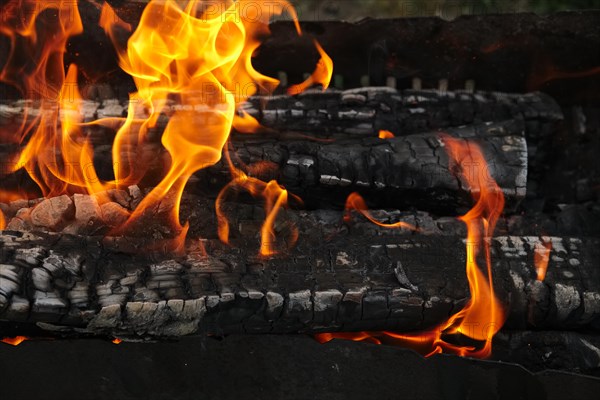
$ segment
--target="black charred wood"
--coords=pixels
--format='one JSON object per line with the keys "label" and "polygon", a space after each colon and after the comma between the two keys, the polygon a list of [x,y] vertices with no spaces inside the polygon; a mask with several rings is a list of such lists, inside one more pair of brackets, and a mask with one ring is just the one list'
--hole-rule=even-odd
{"label": "black charred wood", "polygon": [[[479,174],[495,179],[507,198],[507,210],[515,210],[526,193],[528,160],[526,140],[522,135],[524,124],[519,119],[502,122],[447,129],[443,132],[430,132],[410,135],[383,140],[375,137],[360,139],[339,139],[332,143],[323,143],[300,140],[247,139],[242,141],[234,140],[230,158],[241,160],[240,165],[254,165],[265,162],[272,168],[251,168],[256,176],[266,181],[275,179],[292,193],[301,197],[308,208],[321,208],[342,207],[348,195],[352,192],[358,191],[366,197],[372,207],[405,208],[411,207],[443,213],[452,213],[472,203],[470,197],[464,190],[468,185],[462,174]],[[442,140],[443,134],[479,145],[489,163],[489,167],[468,165],[455,168],[450,160]],[[199,172],[195,176],[201,180],[198,187],[205,188],[216,182],[224,183],[232,178],[226,164],[223,160],[218,165]]]}
{"label": "black charred wood", "polygon": [[[534,149],[550,135],[563,117],[553,100],[542,94],[513,95],[486,93],[442,93],[430,91],[398,91],[388,88],[364,88],[342,92],[332,90],[327,92],[313,91],[296,97],[282,96],[252,98],[244,107],[245,111],[256,117],[266,129],[254,135],[233,133],[232,137],[233,159],[248,165],[266,161],[269,168],[256,168],[263,180],[276,179],[305,200],[308,207],[340,207],[350,192],[359,190],[373,201],[372,206],[397,208],[418,205],[428,210],[453,212],[470,199],[458,194],[459,182],[449,170],[448,160],[438,138],[442,134],[464,138],[482,145],[490,168],[481,170],[496,179],[507,196],[508,210],[514,210],[525,195],[528,176],[537,182],[544,163],[539,158],[540,151],[527,158],[530,148]],[[89,127],[89,134],[96,151],[95,162],[102,178],[112,179],[111,143],[114,132]],[[139,149],[136,159],[154,167],[154,178],[148,177],[146,185],[155,184],[169,164],[169,157],[159,143],[161,127],[157,127],[155,140]],[[214,196],[231,177],[225,162],[197,173],[201,183],[189,187]],[[117,100],[109,100],[102,103],[88,103],[85,108],[85,120],[122,116],[126,108]],[[22,112],[22,105],[1,108],[5,126],[16,120]],[[377,139],[380,129],[391,130],[398,137],[388,140]],[[169,120],[164,117],[160,122],[163,126]]]}
{"label": "black charred wood", "polygon": [[281,131],[297,131],[305,134],[310,133],[319,138],[367,138],[375,136],[381,130],[391,131],[395,136],[400,136],[467,125],[518,119],[526,122],[525,131],[527,138],[534,140],[549,134],[563,118],[561,109],[553,99],[544,93],[512,94],[493,92],[481,92],[471,93],[464,91],[453,92],[433,90],[398,90],[387,87],[367,87],[341,91],[332,89],[325,92],[313,89],[297,96],[287,96],[253,97],[243,106],[243,110],[258,119],[262,125]]}
{"label": "black charred wood", "polygon": [[[465,241],[459,236],[427,235],[383,236],[375,232],[350,233],[338,222],[327,222],[327,214],[322,218],[313,216],[300,225],[300,239],[294,250],[285,250],[286,255],[269,258],[258,257],[258,241],[255,236],[233,237],[231,248],[212,240],[203,241],[209,257],[192,248],[182,256],[148,251],[146,247],[156,242],[129,238],[78,237],[65,235],[4,232],[0,237],[2,256],[0,272],[0,319],[4,321],[34,323],[50,331],[137,337],[157,337],[180,336],[205,331],[213,334],[270,332],[275,333],[374,330],[410,331],[433,327],[464,306],[469,298],[465,269]],[[506,328],[566,329],[600,328],[599,239],[502,236],[492,239],[494,279],[497,293],[507,312]],[[553,249],[545,281],[537,281],[533,258],[534,247],[543,240],[553,242]]]}

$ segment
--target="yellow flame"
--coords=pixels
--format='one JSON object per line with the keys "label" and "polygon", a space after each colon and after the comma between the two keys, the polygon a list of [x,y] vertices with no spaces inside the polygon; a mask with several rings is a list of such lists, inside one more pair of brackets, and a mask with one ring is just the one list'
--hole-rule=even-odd
{"label": "yellow flame", "polygon": [[[9,36],[12,50],[0,76],[1,80],[21,90],[24,98],[40,97],[39,116],[30,124],[25,116],[17,132],[2,131],[1,139],[17,143],[26,142],[9,173],[25,168],[46,197],[83,192],[96,195],[101,203],[110,200],[103,194],[107,189],[124,188],[142,182],[149,171],[150,162],[143,146],[149,142],[149,130],[156,128],[160,115],[169,116],[160,140],[170,157],[170,163],[158,183],[131,214],[125,224],[115,227],[111,234],[131,234],[146,226],[148,214],[154,219],[158,210],[168,213],[166,223],[175,237],[170,249],[181,249],[188,227],[179,222],[180,200],[189,177],[195,172],[218,162],[233,125],[241,132],[255,132],[260,126],[252,116],[235,112],[243,102],[256,93],[272,93],[280,81],[255,71],[251,59],[264,38],[270,33],[268,25],[272,16],[287,13],[293,18],[298,34],[302,34],[295,11],[288,2],[280,0],[226,0],[214,2],[199,1],[152,0],[146,5],[138,25],[125,44],[119,42],[120,32],[133,30],[131,26],[120,19],[107,2],[102,7],[99,23],[116,47],[121,68],[132,76],[138,91],[130,95],[127,118],[111,118],[83,123],[81,113],[83,102],[77,86],[77,67],[71,64],[65,77],[63,57],[69,38],[83,31],[76,1],[70,0],[44,2],[33,0],[9,0],[5,9],[16,12],[26,7],[34,9],[23,18],[3,18],[0,24],[0,33]],[[236,173],[235,184],[243,186],[255,195],[265,198],[266,218],[262,231],[261,255],[273,254],[267,249],[273,240],[273,225],[278,211],[288,201],[288,193],[275,182],[268,183]],[[100,181],[93,164],[93,147],[80,129],[87,125],[99,125],[117,130],[112,149],[114,181]],[[315,41],[322,60],[313,75],[313,81],[327,87],[332,69],[331,59]],[[56,22],[43,13],[50,8],[59,16]]]}

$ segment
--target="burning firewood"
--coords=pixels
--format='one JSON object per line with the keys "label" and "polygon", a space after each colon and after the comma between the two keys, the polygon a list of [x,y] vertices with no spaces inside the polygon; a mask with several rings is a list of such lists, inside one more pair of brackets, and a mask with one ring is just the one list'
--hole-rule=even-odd
{"label": "burning firewood", "polygon": [[[238,230],[227,247],[213,239],[203,241],[203,249],[193,242],[183,255],[158,252],[138,252],[153,242],[143,238],[107,238],[35,233],[4,233],[0,238],[3,244],[0,295],[3,310],[0,316],[4,320],[28,322],[59,331],[115,335],[121,337],[178,336],[204,330],[217,334],[232,332],[301,332],[373,330],[409,331],[433,326],[455,311],[468,299],[467,281],[464,277],[465,243],[448,227],[445,235],[440,231],[428,235],[424,224],[422,233],[394,234],[381,229],[347,230],[341,220],[341,214],[332,211],[289,215],[297,223],[301,239],[288,255],[270,258],[258,258],[259,241]],[[526,327],[567,329],[597,325],[599,290],[595,278],[599,244],[597,239],[520,236],[500,236],[492,239],[493,270],[497,295],[506,311],[508,328],[521,329]],[[553,245],[545,281],[538,281],[534,258],[539,244],[549,242]],[[260,221],[252,222],[251,206],[233,226],[245,230],[258,228]]]}
{"label": "burning firewood", "polygon": [[[290,115],[279,120],[267,121],[262,135],[233,134],[232,158],[248,165],[267,162],[274,167],[262,170],[257,177],[265,180],[276,179],[312,206],[343,205],[346,195],[357,190],[373,193],[373,206],[410,206],[418,203],[420,207],[443,207],[447,210],[465,204],[465,194],[457,193],[457,180],[448,169],[447,158],[437,136],[439,131],[426,131],[429,125],[451,136],[471,139],[482,146],[489,160],[493,160],[487,173],[499,183],[507,197],[509,209],[514,209],[524,196],[528,171],[526,136],[537,136],[559,121],[560,115],[554,108],[554,103],[541,97],[530,96],[528,101],[517,96],[506,96],[504,101],[481,102],[481,107],[499,107],[496,111],[477,111],[482,115],[469,116],[483,122],[458,127],[464,122],[474,122],[473,119],[426,121],[419,116],[415,121],[411,108],[395,98],[390,90],[365,89],[363,93],[378,93],[391,101],[398,101],[396,120],[373,122],[360,134],[344,121],[323,116],[315,126],[303,117],[294,117],[292,111],[277,114]],[[208,187],[226,183],[231,177],[227,163],[221,162],[215,166],[203,169],[196,176],[202,181],[198,184],[205,192]],[[113,166],[111,148],[106,145],[110,136],[92,135],[96,147],[95,158],[102,174],[111,174]],[[135,151],[141,157],[146,157],[160,174],[170,161],[165,149],[152,142]],[[434,107],[424,115],[450,115],[448,105],[461,103],[445,103],[445,98],[430,94],[419,107]],[[384,140],[377,140],[377,132],[372,126],[387,122],[391,125],[401,124],[398,137]],[[351,94],[344,92],[309,96],[304,107],[319,107],[319,101],[347,97]],[[105,105],[89,115],[110,116],[105,110],[113,106]],[[298,103],[291,96],[274,102],[279,108],[285,102]],[[530,112],[523,101],[545,111]],[[380,99],[382,103],[370,104],[368,109],[377,110],[385,101]],[[484,123],[487,118],[513,118]],[[377,196],[384,191],[387,196]],[[117,115],[123,111],[112,111]],[[545,126],[541,131],[534,129]],[[438,201],[443,197],[445,202]]]}
{"label": "burning firewood", "polygon": [[[440,79],[437,91],[419,89],[398,91],[394,75],[388,77],[388,87],[369,87],[369,75],[361,89],[329,90],[335,65],[327,47],[303,30],[287,3],[252,2],[255,12],[240,12],[251,0],[223,1],[223,12],[201,7],[201,2],[148,1],[138,22],[125,21],[105,2],[90,2],[100,10],[98,28],[112,43],[121,69],[135,85],[125,100],[100,93],[101,84],[80,90],[82,74],[77,63],[64,62],[70,40],[85,30],[77,3],[9,0],[10,12],[29,5],[34,11],[24,16],[10,14],[0,21],[0,33],[8,37],[11,46],[0,79],[26,98],[0,106],[3,169],[0,196],[0,330],[14,325],[55,337],[104,335],[119,341],[173,338],[196,334],[224,335],[234,333],[313,333],[321,343],[337,338],[408,345],[427,355],[446,353],[483,358],[491,356],[493,339],[500,329],[599,329],[600,282],[597,270],[600,239],[585,227],[581,236],[545,232],[538,226],[523,227],[528,221],[545,222],[557,216],[551,205],[539,204],[534,188],[543,180],[554,132],[562,128],[563,112],[549,95],[475,92],[471,80],[464,91],[448,92],[449,79]],[[257,70],[253,62],[269,31],[270,17],[287,13],[292,17],[295,34],[309,41],[317,57],[312,74],[290,86]],[[533,209],[549,214],[542,217],[512,214]],[[104,99],[100,104],[83,97]],[[522,225],[510,225],[519,216]],[[526,340],[514,335],[519,346]]]}

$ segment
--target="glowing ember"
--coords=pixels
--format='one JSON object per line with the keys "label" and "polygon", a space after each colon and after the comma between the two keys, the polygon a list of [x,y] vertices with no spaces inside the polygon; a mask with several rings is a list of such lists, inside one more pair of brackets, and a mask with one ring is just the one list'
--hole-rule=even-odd
{"label": "glowing ember", "polygon": [[112,343],[117,345],[122,343],[122,340],[118,338],[114,338],[112,341]]}
{"label": "glowing ember", "polygon": [[538,281],[543,281],[545,278],[548,266],[550,255],[552,248],[552,242],[548,241],[549,242],[536,243],[534,251],[534,263],[536,271]]}
{"label": "glowing ember", "polygon": [[28,339],[27,337],[23,336],[16,336],[12,338],[4,338],[0,340],[1,342],[15,346],[17,346]]}
{"label": "glowing ember", "polygon": [[[505,315],[495,295],[492,280],[490,242],[497,221],[504,207],[504,196],[497,184],[486,174],[487,164],[480,150],[477,146],[461,140],[444,137],[443,142],[447,147],[450,158],[455,167],[474,166],[476,170],[469,173],[462,171],[462,177],[471,189],[471,193],[476,203],[470,211],[458,219],[466,224],[468,233],[466,248],[467,256],[466,271],[471,295],[471,299],[463,309],[438,326],[428,331],[420,333],[400,334],[391,332],[355,333],[327,333],[317,335],[317,340],[324,342],[337,338],[378,343],[393,343],[413,348],[427,356],[443,352],[467,356],[484,358],[491,355],[492,338],[505,322]],[[448,336],[459,334],[479,342],[478,346],[459,346],[448,341]],[[482,272],[477,261],[482,249],[486,265],[486,273]]]}
{"label": "glowing ember", "polygon": [[395,136],[392,132],[385,130],[380,130],[379,132],[379,136],[377,136],[381,139],[387,139],[394,138]]}

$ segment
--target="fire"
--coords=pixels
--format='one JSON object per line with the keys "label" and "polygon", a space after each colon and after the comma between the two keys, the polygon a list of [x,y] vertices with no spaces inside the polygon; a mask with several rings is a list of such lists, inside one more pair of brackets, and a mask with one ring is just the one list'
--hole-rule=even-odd
{"label": "fire", "polygon": [[346,201],[344,219],[348,224],[351,220],[351,210],[355,210],[359,212],[366,218],[373,223],[379,226],[386,228],[402,228],[415,231],[419,231],[419,228],[407,223],[402,221],[390,224],[382,223],[373,218],[369,211],[367,206],[364,200],[358,193],[354,192],[355,193],[350,194]]}
{"label": "fire", "polygon": [[122,340],[118,338],[114,338],[112,341],[112,343],[117,345],[122,343]]}
{"label": "fire", "polygon": [[27,337],[23,336],[14,336],[16,337],[8,338],[4,338],[0,340],[2,342],[10,345],[17,346],[28,339]]}
{"label": "fire", "polygon": [[[427,356],[444,352],[466,356],[485,358],[491,356],[492,338],[504,323],[506,316],[494,292],[492,277],[490,242],[498,219],[504,207],[504,197],[501,190],[493,179],[483,172],[487,170],[487,164],[480,149],[475,145],[463,140],[444,137],[443,142],[447,148],[453,167],[475,166],[474,170],[468,172],[463,169],[461,175],[471,189],[472,196],[476,203],[470,211],[458,219],[467,225],[466,250],[467,254],[466,271],[471,295],[471,299],[463,309],[435,328],[421,333],[400,334],[392,332],[354,333],[327,333],[317,335],[317,340],[324,342],[337,338],[377,343],[388,342],[411,347]],[[461,335],[479,342],[479,346],[460,346],[447,341],[447,337],[453,335]],[[481,252],[485,262],[485,273],[481,270],[478,261]]]}
{"label": "fire", "polygon": [[[47,2],[32,0],[10,0],[5,7],[13,17],[0,21],[0,33],[9,37],[11,44],[10,55],[0,75],[0,80],[18,88],[25,99],[39,98],[40,104],[30,105],[17,132],[2,132],[1,137],[13,143],[24,144],[24,148],[14,157],[9,173],[25,168],[46,197],[77,193],[95,194],[100,204],[109,200],[103,193],[110,189],[123,189],[141,182],[148,172],[149,156],[142,151],[150,130],[156,127],[161,114],[170,117],[160,140],[170,157],[170,162],[161,179],[131,214],[126,222],[112,231],[113,235],[134,234],[147,225],[147,215],[157,220],[157,210],[164,221],[152,221],[167,227],[174,239],[169,248],[174,250],[182,247],[188,227],[180,223],[179,208],[184,188],[192,174],[219,161],[233,126],[241,132],[252,133],[261,127],[254,118],[238,110],[243,102],[256,93],[271,94],[280,82],[256,71],[252,64],[252,57],[269,31],[270,17],[287,12],[293,18],[298,34],[302,34],[294,9],[284,0],[224,0],[219,2],[162,0],[152,0],[146,5],[138,25],[126,43],[119,42],[120,32],[132,32],[132,27],[121,20],[107,3],[103,5],[99,23],[116,47],[121,68],[133,78],[138,91],[131,93],[127,117],[106,119],[83,123],[81,113],[83,100],[78,90],[77,65],[70,65],[66,76],[63,58],[69,38],[82,32],[83,28],[76,1],[66,0]],[[233,180],[230,186],[243,187],[253,195],[264,198],[266,217],[261,233],[261,255],[277,253],[269,249],[274,239],[273,226],[279,209],[288,201],[288,192],[275,182],[265,182],[249,177],[232,167]],[[112,151],[114,180],[100,181],[93,164],[93,148],[82,131],[83,126],[97,124],[116,130]],[[298,93],[317,83],[327,89],[334,64],[322,47],[314,41],[321,58],[310,79],[293,89]],[[219,227],[220,236],[225,240],[227,227]],[[27,114],[36,114],[35,122],[28,122]],[[21,14],[23,8],[31,9],[23,19]],[[293,231],[289,243],[295,242]]]}
{"label": "fire", "polygon": [[395,137],[395,135],[391,132],[387,130],[380,130],[379,132],[379,136],[377,136],[381,139],[390,139]]}
{"label": "fire", "polygon": [[[289,193],[274,180],[267,183],[253,177],[248,176],[245,172],[235,167],[227,152],[226,158],[230,170],[234,179],[227,185],[220,192],[216,202],[216,211],[219,223],[218,228],[219,239],[224,243],[229,244],[229,222],[223,210],[223,206],[228,197],[236,193],[241,189],[246,191],[254,197],[262,197],[265,202],[265,211],[266,217],[261,229],[260,234],[261,238],[259,254],[264,257],[271,256],[278,254],[277,236],[273,228],[280,210],[288,207],[288,199]],[[295,225],[290,223],[290,233],[287,239],[287,247],[290,248],[294,246],[298,238],[298,230]],[[294,196],[295,200],[300,201],[297,197]]]}
{"label": "fire", "polygon": [[[164,213],[173,238],[170,250],[181,249],[189,226],[180,222],[179,207],[185,187],[191,175],[220,161],[233,126],[243,133],[254,133],[261,127],[255,119],[239,110],[243,102],[256,93],[269,94],[279,85],[279,81],[255,71],[251,59],[269,31],[268,22],[273,15],[290,12],[299,35],[303,34],[293,9],[284,0],[223,0],[218,2],[162,0],[149,0],[138,25],[125,44],[119,42],[119,30],[131,31],[132,27],[120,20],[106,2],[99,23],[114,43],[121,68],[133,77],[137,91],[130,94],[127,118],[107,119],[84,123],[82,115],[83,99],[78,89],[76,64],[65,67],[63,58],[70,38],[81,33],[83,28],[77,5],[73,0],[38,1],[34,0],[8,0],[3,7],[7,16],[0,21],[0,33],[10,40],[10,54],[0,74],[0,81],[10,84],[20,91],[24,99],[33,100],[16,129],[4,129],[0,134],[1,140],[23,146],[11,161],[10,174],[24,168],[46,197],[84,192],[96,196],[100,203],[108,200],[103,194],[109,189],[122,189],[141,182],[147,172],[148,157],[142,149],[163,114],[169,117],[160,141],[170,156],[170,162],[160,180],[131,214],[125,224],[114,229],[112,234],[131,234],[148,223],[147,216],[156,219],[158,211]],[[477,204],[461,220],[468,228],[466,271],[472,298],[465,308],[434,329],[423,333],[402,335],[394,333],[321,334],[318,339],[346,338],[377,343],[390,340],[412,346],[427,354],[444,352],[481,357],[490,355],[492,338],[504,323],[505,315],[494,293],[489,242],[504,204],[503,195],[496,183],[477,171],[487,171],[485,160],[479,148],[465,141],[443,138],[451,159],[457,167],[466,165],[479,166],[475,174],[461,173]],[[223,188],[216,202],[219,239],[229,242],[229,224],[224,209],[226,198],[242,190],[264,201],[265,219],[260,231],[260,255],[267,257],[277,255],[284,246],[294,246],[299,230],[291,223],[287,223],[287,234],[280,238],[278,218],[294,197],[274,180],[266,182],[250,176],[227,158],[233,180]],[[81,127],[95,124],[116,129],[112,150],[114,180],[100,181],[93,164],[93,148]],[[289,94],[298,94],[315,84],[327,90],[333,73],[333,62],[318,42],[313,41],[320,58],[312,75],[304,82],[289,88]],[[407,223],[383,224],[371,216],[362,197],[354,193],[348,198],[346,218],[353,209],[381,227],[418,230]],[[446,340],[448,335],[462,335],[482,343],[478,346],[457,346]],[[27,338],[17,337],[3,342],[18,344]],[[380,138],[394,137],[391,132],[381,131]],[[4,216],[0,214],[0,228],[5,226]],[[485,259],[485,271],[478,264]]]}
{"label": "fire", "polygon": [[536,271],[538,281],[543,281],[545,278],[548,266],[550,255],[552,248],[552,241],[547,241],[549,242],[536,243],[534,251],[534,263]]}
{"label": "fire", "polygon": [[[24,98],[36,101],[37,115],[31,123],[27,123],[29,115],[33,115],[33,109],[26,109],[20,127],[9,132],[3,131],[1,137],[5,140],[12,143],[22,144],[28,136],[32,136],[22,151],[9,165],[8,174],[24,167],[39,185],[44,195],[49,196],[64,192],[71,186],[86,186],[80,178],[83,170],[80,164],[71,161],[85,159],[85,154],[81,152],[83,145],[78,140],[76,132],[70,132],[76,119],[72,112],[80,99],[72,86],[65,81],[63,56],[66,51],[67,41],[71,36],[81,33],[83,29],[77,6],[71,1],[42,2],[29,0],[12,0],[7,5],[8,17],[0,21],[0,33],[9,37],[11,44],[9,56],[0,75],[0,81],[9,83],[20,91]],[[54,149],[60,149],[70,155],[64,160],[57,160]],[[65,114],[60,116],[60,107],[65,105]],[[60,117],[65,125],[59,128],[57,123]],[[76,72],[70,72],[70,77],[74,76]],[[73,145],[78,149],[70,149]],[[30,61],[24,63],[23,59]]]}
{"label": "fire", "polygon": [[332,60],[316,40],[315,39],[314,43],[321,57],[318,62],[314,72],[308,79],[301,83],[288,88],[288,94],[295,95],[303,92],[310,87],[317,84],[321,85],[324,92],[329,86],[333,72],[333,62]]}

